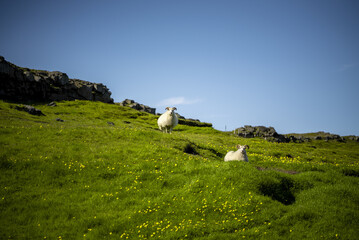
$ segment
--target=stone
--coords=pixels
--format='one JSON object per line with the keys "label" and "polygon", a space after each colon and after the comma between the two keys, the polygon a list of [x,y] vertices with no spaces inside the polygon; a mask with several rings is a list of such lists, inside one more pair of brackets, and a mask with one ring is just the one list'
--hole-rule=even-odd
{"label": "stone", "polygon": [[253,127],[249,125],[245,125],[244,127],[238,128],[234,130],[234,134],[238,136],[247,138],[258,137],[264,138],[266,140],[272,142],[285,143],[292,142],[297,143],[310,142],[314,140],[323,140],[328,141],[335,140],[339,142],[345,142],[346,138],[339,135],[322,132],[318,132],[315,134],[311,133],[310,135],[304,134],[299,134],[295,136],[287,134],[287,136],[277,133],[273,127],[269,127],[259,126]]}
{"label": "stone", "polygon": [[138,103],[133,100],[127,99],[126,99],[118,104],[121,106],[126,106],[135,109],[139,111],[146,112],[152,114],[156,114],[156,108],[152,108],[148,106]]}
{"label": "stone", "polygon": [[5,60],[4,57],[0,56],[0,99],[14,101],[18,102],[29,101],[45,102],[49,101],[72,100],[78,99],[83,100],[94,100],[109,103],[114,103],[109,90],[106,86],[100,83],[93,83],[78,79],[71,79],[66,75],[68,74],[57,71],[52,72],[41,70],[33,70],[25,68],[21,68]]}
{"label": "stone", "polygon": [[45,116],[45,114],[43,114],[41,110],[35,108],[29,105],[22,105],[14,107],[18,110],[28,112],[30,114],[40,116]]}
{"label": "stone", "polygon": [[5,57],[0,56],[0,73],[8,75],[11,77],[15,77],[15,69],[3,58]]}
{"label": "stone", "polygon": [[52,71],[54,72],[49,72],[49,75],[48,76],[56,83],[60,85],[64,85],[68,83],[69,81],[69,79],[66,73],[64,73],[57,71]]}
{"label": "stone", "polygon": [[102,94],[105,94],[105,88],[103,84],[94,84],[94,89],[98,92]]}
{"label": "stone", "polygon": [[78,89],[79,96],[80,94],[84,99],[89,100],[93,100],[92,88],[91,86],[83,85]]}
{"label": "stone", "polygon": [[24,71],[24,74],[27,81],[35,81],[34,75],[30,72],[28,71]]}
{"label": "stone", "polygon": [[290,141],[289,137],[288,140],[284,135],[278,134],[274,128],[273,127],[257,126],[254,127],[249,125],[245,125],[244,127],[238,128],[234,130],[234,134],[239,136],[242,137],[248,138],[259,137],[266,139],[268,141],[281,143],[282,142],[288,142]]}
{"label": "stone", "polygon": [[46,105],[50,106],[55,107],[58,105],[54,102],[50,102],[50,103]]}

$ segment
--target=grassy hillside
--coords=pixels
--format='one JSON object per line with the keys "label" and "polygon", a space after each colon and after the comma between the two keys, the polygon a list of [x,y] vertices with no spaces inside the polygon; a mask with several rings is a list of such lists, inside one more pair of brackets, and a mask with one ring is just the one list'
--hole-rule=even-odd
{"label": "grassy hillside", "polygon": [[[175,128],[173,134],[163,134],[157,129],[156,116],[113,104],[82,101],[58,102],[56,107],[36,105],[46,116],[35,116],[15,109],[16,105],[0,101],[1,132],[0,145],[0,239],[250,239],[357,239],[359,232],[359,144],[351,140],[345,143],[318,141],[297,144],[293,143],[279,144],[257,139],[238,138],[212,128],[181,125]],[[248,151],[249,162],[224,162],[223,158],[227,151],[235,150],[235,144],[247,144],[251,147]],[[60,117],[64,122],[56,121]]]}

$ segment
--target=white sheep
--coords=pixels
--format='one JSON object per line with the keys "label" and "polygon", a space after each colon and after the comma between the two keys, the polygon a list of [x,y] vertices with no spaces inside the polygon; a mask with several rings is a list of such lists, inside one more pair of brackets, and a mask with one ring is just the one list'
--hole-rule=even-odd
{"label": "white sheep", "polygon": [[248,162],[248,158],[247,156],[246,149],[249,149],[249,146],[247,145],[241,146],[243,145],[237,145],[238,150],[236,151],[230,151],[225,155],[224,160],[225,161],[243,161]]}
{"label": "white sheep", "polygon": [[166,109],[167,111],[160,116],[157,122],[159,128],[162,132],[171,133],[173,128],[178,125],[178,118],[175,113],[174,110],[177,110],[176,107],[170,108],[172,107],[167,107]]}

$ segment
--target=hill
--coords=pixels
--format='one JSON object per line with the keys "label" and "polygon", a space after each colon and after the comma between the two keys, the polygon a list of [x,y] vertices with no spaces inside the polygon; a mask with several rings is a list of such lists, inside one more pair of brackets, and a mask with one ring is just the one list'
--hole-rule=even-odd
{"label": "hill", "polygon": [[[344,142],[317,140],[301,143],[276,143],[257,138],[243,138],[215,130],[211,127],[200,127],[181,124],[175,128],[173,134],[163,134],[157,128],[156,121],[158,116],[114,104],[78,100],[56,102],[56,106],[41,104],[33,105],[45,115],[30,115],[15,104],[0,101],[1,134],[0,171],[0,239],[243,239],[357,239],[359,232],[359,143],[351,140]],[[223,158],[227,151],[234,150],[236,144],[249,144],[248,156],[249,162],[224,162]]]}

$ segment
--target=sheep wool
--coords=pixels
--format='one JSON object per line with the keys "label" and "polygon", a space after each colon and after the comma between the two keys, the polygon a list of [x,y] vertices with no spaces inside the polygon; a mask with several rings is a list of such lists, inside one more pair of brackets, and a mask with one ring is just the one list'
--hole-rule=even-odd
{"label": "sheep wool", "polygon": [[249,149],[249,147],[248,145],[240,146],[242,145],[237,145],[238,150],[236,151],[230,151],[225,155],[224,160],[225,161],[243,161],[248,162],[248,157],[246,151],[246,149]]}
{"label": "sheep wool", "polygon": [[160,116],[157,122],[158,124],[159,129],[163,132],[168,133],[172,133],[173,128],[178,125],[178,119],[174,111],[175,110],[177,110],[176,107],[167,107],[166,109],[167,111]]}

